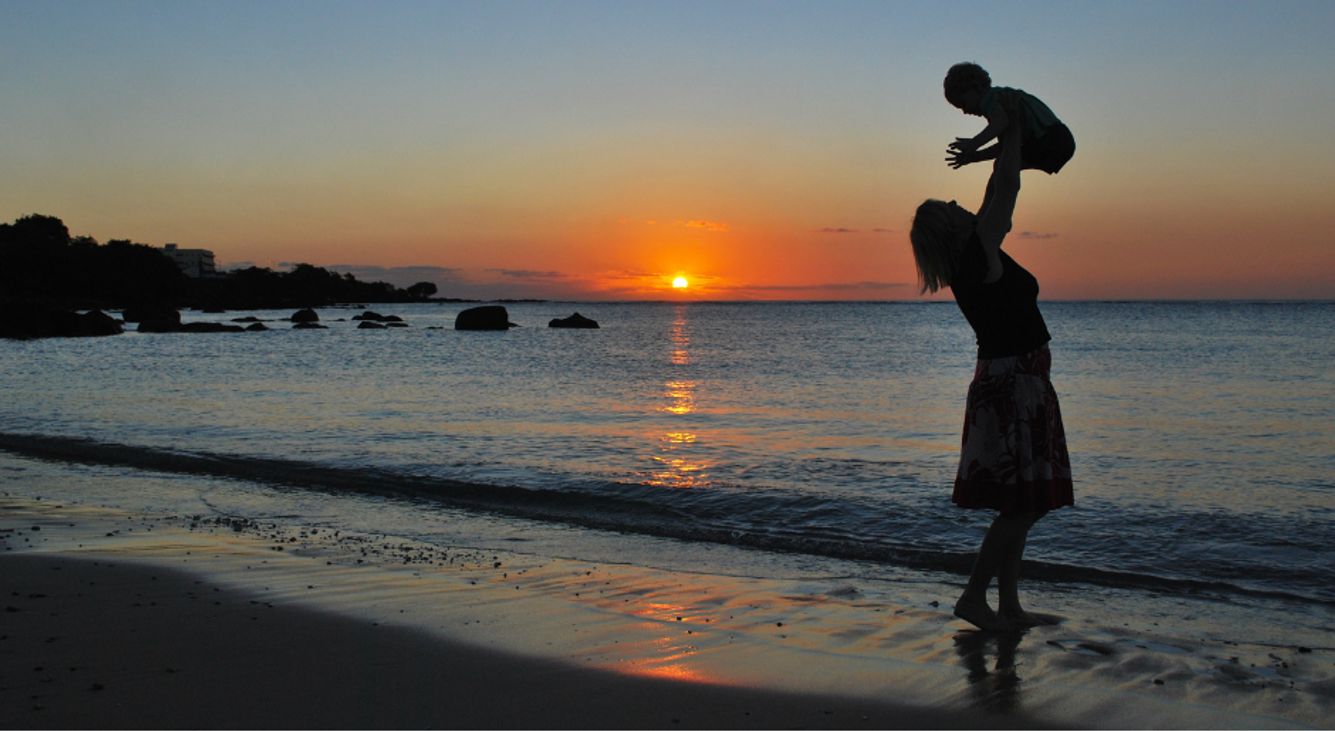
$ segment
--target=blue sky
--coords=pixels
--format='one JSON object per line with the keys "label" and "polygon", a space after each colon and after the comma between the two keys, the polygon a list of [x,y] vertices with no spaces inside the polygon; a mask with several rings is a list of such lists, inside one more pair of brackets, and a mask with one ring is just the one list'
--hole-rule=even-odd
{"label": "blue sky", "polygon": [[[35,212],[61,216],[79,234],[213,248],[220,260],[440,268],[473,293],[587,295],[620,275],[692,268],[727,291],[910,280],[901,233],[915,204],[926,196],[977,201],[987,174],[981,165],[953,172],[941,163],[945,142],[982,126],[943,103],[939,82],[950,63],[974,59],[990,69],[996,82],[1037,92],[1073,127],[1080,147],[1069,171],[1027,184],[1017,225],[1051,238],[1028,242],[1056,290],[1070,296],[1205,294],[1331,296],[1330,234],[1329,193],[1335,186],[1335,156],[1325,138],[1335,111],[1335,57],[1328,36],[1335,23],[1335,2],[959,2],[3,2],[0,48],[0,220]],[[1215,266],[1186,283],[1158,271],[1148,278],[1126,268],[1124,246],[1144,257],[1171,247],[1170,269],[1228,251],[1239,269]],[[1292,270],[1255,260],[1255,238],[1270,230]],[[557,273],[530,284],[487,277],[501,269]],[[719,221],[724,227],[663,234],[663,222]],[[821,231],[848,229],[834,257]],[[1069,244],[1064,260],[1039,247],[1043,240]],[[763,259],[777,250],[790,269]]]}

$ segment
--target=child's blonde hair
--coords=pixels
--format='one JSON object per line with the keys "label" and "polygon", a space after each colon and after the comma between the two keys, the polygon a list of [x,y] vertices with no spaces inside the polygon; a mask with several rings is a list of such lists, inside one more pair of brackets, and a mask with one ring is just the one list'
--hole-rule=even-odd
{"label": "child's blonde hair", "polygon": [[989,74],[978,64],[970,62],[957,63],[949,69],[943,83],[945,96],[948,102],[957,107],[960,105],[960,97],[969,90],[986,91],[991,87],[991,79]]}
{"label": "child's blonde hair", "polygon": [[933,293],[951,284],[958,266],[959,248],[956,244],[956,226],[948,210],[949,204],[941,200],[929,199],[918,206],[911,228],[910,238],[919,278],[920,293]]}

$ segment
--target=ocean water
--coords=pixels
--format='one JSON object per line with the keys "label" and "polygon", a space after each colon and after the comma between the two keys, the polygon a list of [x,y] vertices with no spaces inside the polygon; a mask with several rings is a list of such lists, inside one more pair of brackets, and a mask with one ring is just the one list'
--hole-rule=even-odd
{"label": "ocean water", "polygon": [[[222,321],[246,314],[273,321],[269,333],[138,335],[0,343],[0,457],[37,457],[207,476],[191,499],[155,508],[380,531],[428,542],[445,539],[451,515],[483,516],[504,539],[567,556],[739,574],[787,571],[965,573],[989,514],[955,508],[949,499],[973,354],[973,335],[952,303],[521,303],[508,305],[516,328],[504,333],[453,331],[458,303],[375,306],[410,323],[408,328],[366,332],[347,319],[361,310],[320,309],[326,330],[291,331],[284,310],[209,315],[186,311],[183,319]],[[1025,577],[1052,585],[1268,605],[1328,627],[1335,603],[1335,303],[1043,303],[1076,481],[1076,506],[1044,517],[1030,537]],[[576,311],[600,321],[599,330],[549,330],[546,321]],[[134,507],[137,495],[101,493],[89,499]]]}

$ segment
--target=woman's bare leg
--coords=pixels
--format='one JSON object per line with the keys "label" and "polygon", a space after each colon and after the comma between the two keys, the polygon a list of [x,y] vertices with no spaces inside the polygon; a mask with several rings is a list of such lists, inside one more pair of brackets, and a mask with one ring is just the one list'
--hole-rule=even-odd
{"label": "woman's bare leg", "polygon": [[1014,627],[1026,627],[1041,624],[1041,620],[1025,612],[1020,603],[1018,592],[1018,585],[1021,563],[1027,540],[1027,534],[1035,522],[1042,517],[1043,513],[1023,513],[1012,516],[1017,523],[1022,526],[1012,538],[1012,542],[1008,545],[998,568],[998,616],[1006,623]]}
{"label": "woman's bare leg", "polygon": [[[1005,631],[1013,628],[1010,622],[1003,616],[993,611],[987,602],[987,590],[994,576],[999,576],[1013,552],[1018,539],[1021,552],[1029,528],[1038,517],[1030,515],[1018,516],[999,514],[994,520],[982,542],[966,589],[957,601],[954,610],[954,615],[986,630]],[[1017,563],[1015,575],[1019,576]]]}

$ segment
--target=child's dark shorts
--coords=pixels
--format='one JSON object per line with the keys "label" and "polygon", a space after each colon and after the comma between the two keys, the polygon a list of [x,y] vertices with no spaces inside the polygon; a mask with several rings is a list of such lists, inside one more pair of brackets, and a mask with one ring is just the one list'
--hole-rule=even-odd
{"label": "child's dark shorts", "polygon": [[1048,128],[1043,136],[1035,138],[1026,138],[1023,142],[1021,153],[1023,167],[1027,169],[1039,169],[1051,174],[1057,173],[1073,156],[1075,149],[1075,142],[1072,134],[1067,126],[1060,122]]}

